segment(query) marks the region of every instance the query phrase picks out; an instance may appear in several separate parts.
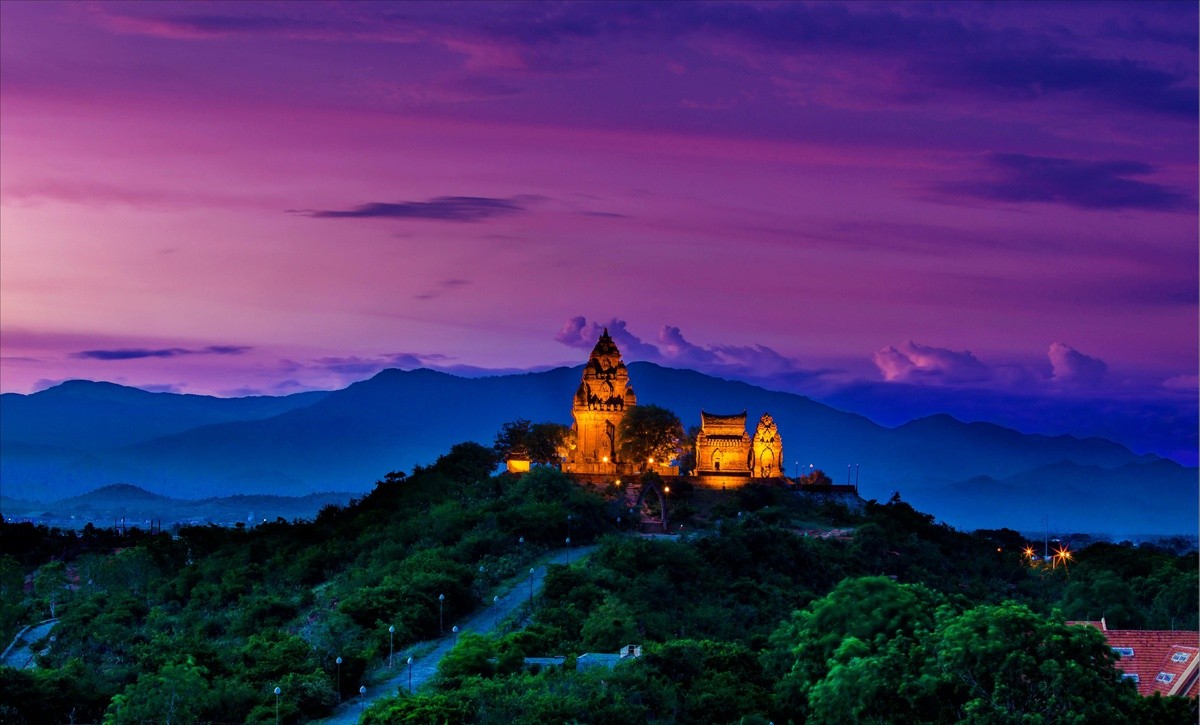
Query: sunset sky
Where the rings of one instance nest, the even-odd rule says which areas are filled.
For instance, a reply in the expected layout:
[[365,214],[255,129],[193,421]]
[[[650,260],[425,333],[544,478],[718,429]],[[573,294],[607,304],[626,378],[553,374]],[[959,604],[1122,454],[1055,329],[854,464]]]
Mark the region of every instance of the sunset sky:
[[1197,327],[1197,3],[418,3],[6,2],[0,12],[0,388],[25,393],[71,378],[109,380],[150,389],[223,395],[272,394],[342,387],[386,367],[428,366],[469,373],[580,364],[606,324],[629,360],[651,360],[806,394],[891,425],[939,410],[1034,432],[1106,435],[1133,447],[1196,463]]

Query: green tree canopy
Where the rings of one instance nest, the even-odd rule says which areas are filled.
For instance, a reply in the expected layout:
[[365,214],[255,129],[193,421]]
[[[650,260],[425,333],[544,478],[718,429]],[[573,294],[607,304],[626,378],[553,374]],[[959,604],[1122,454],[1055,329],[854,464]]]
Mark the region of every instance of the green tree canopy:
[[504,424],[498,433],[492,447],[499,459],[504,461],[510,454],[517,453],[527,455],[532,463],[543,465],[557,464],[561,460],[572,432],[570,427],[559,423],[550,422],[532,423],[526,419],[520,418]]
[[624,460],[644,465],[651,458],[664,461],[676,460],[681,454],[681,447],[684,436],[684,430],[680,419],[674,412],[655,405],[637,405],[626,410],[618,428],[619,445],[618,452]]

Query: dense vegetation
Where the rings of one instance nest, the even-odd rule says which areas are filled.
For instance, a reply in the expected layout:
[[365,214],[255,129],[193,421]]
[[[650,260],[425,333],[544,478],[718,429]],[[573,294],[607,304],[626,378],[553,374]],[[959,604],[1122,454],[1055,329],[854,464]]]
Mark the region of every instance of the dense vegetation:
[[[1078,552],[1069,567],[1030,566],[1021,537],[1012,531],[960,533],[901,503],[869,504],[860,512],[803,499],[781,489],[752,487],[704,504],[701,494],[677,485],[673,505],[694,533],[677,542],[614,535],[615,493],[576,485],[555,470],[540,467],[520,478],[494,475],[495,451],[462,443],[430,467],[386,475],[369,495],[345,508],[327,507],[311,522],[269,522],[252,528],[184,527],[172,535],[89,530],[79,535],[10,524],[0,525],[0,587],[4,635],[54,614],[61,619],[36,671],[0,670],[0,722],[263,722],[275,719],[274,686],[282,687],[281,720],[293,723],[325,715],[388,655],[388,626],[394,626],[396,647],[438,636],[442,614],[447,627],[569,533],[576,542],[599,541],[594,555],[573,567],[553,567],[528,620],[495,637],[464,635],[444,662],[434,689],[384,700],[368,710],[369,722],[708,722],[1021,720],[1195,721],[1194,702],[1139,698],[1115,678],[1110,652],[1097,631],[1063,625],[1063,619],[1107,617],[1110,627],[1196,628],[1197,559],[1146,546],[1096,544]],[[611,652],[630,642],[645,645],[644,657],[615,669],[528,671],[525,656]],[[853,528],[852,536],[804,536],[797,525]]]

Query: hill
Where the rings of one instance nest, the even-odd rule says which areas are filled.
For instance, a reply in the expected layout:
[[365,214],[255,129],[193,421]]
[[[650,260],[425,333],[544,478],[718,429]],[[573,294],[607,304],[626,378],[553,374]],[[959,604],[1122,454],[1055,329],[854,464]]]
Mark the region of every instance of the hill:
[[[67,497],[120,480],[178,498],[248,494],[301,495],[317,491],[363,491],[387,472],[427,464],[452,444],[466,439],[489,443],[503,423],[518,418],[570,423],[569,402],[580,377],[580,368],[559,368],[543,372],[467,379],[429,370],[388,370],[341,390],[326,393],[228,401],[141,391],[109,384],[74,382],[31,395],[0,397],[0,471],[7,496],[44,499],[48,490]],[[1005,516],[1041,519],[1046,508],[1078,503],[1088,530],[1126,530],[1130,517],[1116,502],[1135,501],[1138,521],[1164,533],[1195,532],[1196,470],[1098,438],[1030,435],[988,423],[966,423],[936,414],[891,429],[801,396],[648,363],[632,363],[629,372],[640,401],[676,410],[687,426],[698,423],[701,409],[722,414],[747,410],[751,421],[768,410],[779,423],[789,475],[810,463],[824,469],[838,482],[844,482],[843,466],[860,464],[863,496],[883,499],[896,490],[919,497],[928,509],[952,524],[978,520],[980,526],[1026,526]],[[1081,499],[1060,500],[1066,482],[1097,503],[1084,506]],[[1022,492],[1017,501],[1004,497],[1006,485]],[[125,428],[119,435],[104,428]]]

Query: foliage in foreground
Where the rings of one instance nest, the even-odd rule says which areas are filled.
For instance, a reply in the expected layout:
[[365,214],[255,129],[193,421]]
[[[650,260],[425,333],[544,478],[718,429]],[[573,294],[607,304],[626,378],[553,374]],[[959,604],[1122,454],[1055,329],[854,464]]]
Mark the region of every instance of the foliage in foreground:
[[[432,693],[386,700],[367,712],[370,722],[762,722],[768,721],[1195,722],[1194,701],[1138,698],[1115,678],[1109,652],[1095,631],[1062,625],[1062,618],[1107,618],[1111,627],[1195,629],[1196,559],[1147,546],[1097,544],[1078,552],[1069,569],[1032,568],[1020,550],[1027,544],[1015,531],[960,533],[899,502],[867,505],[861,514],[796,498],[782,489],[753,486],[732,493],[709,513],[719,520],[710,531],[679,542],[607,537],[584,565],[552,568],[528,625],[497,639],[465,635],[446,661]],[[0,525],[0,599],[6,628],[59,615],[56,639],[32,673],[0,668],[0,722],[86,721],[267,722],[275,720],[274,686],[282,687],[281,721],[317,719],[356,690],[368,669],[387,655],[389,625],[396,627],[396,647],[437,635],[440,612],[448,623],[477,606],[482,596],[567,535],[584,542],[613,527],[614,513],[600,496],[543,467],[519,479],[490,475],[497,461],[492,449],[462,443],[429,468],[387,475],[369,495],[345,508],[328,507],[312,522],[274,522],[251,528],[184,527],[175,536],[90,530],[78,535],[8,524]],[[644,657],[614,670],[576,671],[569,666],[583,652],[612,652],[631,642],[645,645]],[[855,527],[848,540],[803,537],[799,530],[821,523]],[[566,670],[526,672],[523,657],[566,654]]]

